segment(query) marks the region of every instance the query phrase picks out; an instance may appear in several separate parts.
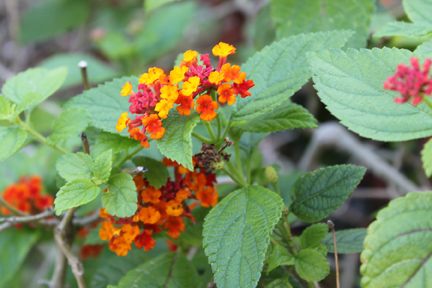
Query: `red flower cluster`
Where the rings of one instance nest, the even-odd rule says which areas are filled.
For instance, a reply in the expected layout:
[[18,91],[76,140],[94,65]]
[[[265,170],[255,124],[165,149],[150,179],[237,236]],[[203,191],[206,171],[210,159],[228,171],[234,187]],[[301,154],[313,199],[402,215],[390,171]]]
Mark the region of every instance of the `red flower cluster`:
[[[52,206],[54,200],[51,195],[41,195],[42,187],[42,179],[38,176],[34,176],[27,178],[28,177],[23,177],[19,180],[17,184],[11,184],[3,191],[2,195],[5,201],[12,206],[23,212],[31,214],[36,214],[43,211],[46,207]],[[1,207],[1,211],[3,215],[7,215],[11,214],[9,210],[5,207]]]
[[[127,82],[120,93],[122,97],[130,96],[129,100],[131,104],[129,111],[135,115],[135,119],[129,119],[127,112],[123,113],[119,119],[116,128],[119,133],[127,127],[131,138],[141,141],[142,146],[149,148],[148,138],[145,133],[150,134],[151,139],[159,139],[166,133],[161,119],[166,119],[170,109],[176,105],[176,110],[182,115],[189,115],[197,103],[196,110],[202,120],[210,121],[216,117],[219,103],[231,105],[235,103],[237,94],[243,98],[252,94],[247,91],[255,85],[252,80],[245,80],[246,72],[240,72],[241,67],[227,63],[227,56],[235,53],[235,47],[221,42],[213,48],[212,53],[220,59],[216,68],[210,65],[209,54],[204,54],[200,56],[201,63],[198,62],[198,52],[190,50],[185,52],[182,62],[166,75],[162,69],[155,67],[151,68],[139,78],[138,92],[133,91],[132,83]],[[211,95],[214,90],[219,95],[216,102]]]
[[[207,173],[202,169],[192,172],[175,162],[166,158],[162,161],[166,166],[174,168],[174,179],[169,178],[166,184],[159,189],[151,186],[140,174],[134,178],[138,194],[138,207],[137,212],[133,216],[125,218],[119,218],[108,214],[105,209],[101,209],[100,216],[106,219],[99,231],[99,235],[102,240],[109,240],[109,245],[110,249],[120,256],[125,256],[131,248],[132,241],[139,249],[143,248],[146,252],[150,250],[156,245],[152,235],[156,233],[160,233],[164,228],[167,232],[167,235],[174,239],[180,236],[180,233],[185,230],[185,225],[182,218],[187,217],[194,222],[196,221],[191,214],[191,208],[196,202],[189,205],[184,201],[187,199],[198,199],[203,207],[215,206],[218,202],[218,194],[214,187],[216,180],[215,173]],[[200,163],[194,158],[195,167],[200,168]]]
[[432,91],[432,79],[429,75],[429,72],[432,61],[431,59],[426,59],[423,65],[423,71],[421,71],[418,61],[418,58],[413,57],[410,60],[412,68],[402,64],[398,65],[397,70],[394,76],[390,76],[384,83],[384,89],[397,91],[403,96],[399,98],[395,98],[395,102],[400,103],[406,102],[412,97],[412,105],[418,105],[423,99],[425,95],[429,96]]

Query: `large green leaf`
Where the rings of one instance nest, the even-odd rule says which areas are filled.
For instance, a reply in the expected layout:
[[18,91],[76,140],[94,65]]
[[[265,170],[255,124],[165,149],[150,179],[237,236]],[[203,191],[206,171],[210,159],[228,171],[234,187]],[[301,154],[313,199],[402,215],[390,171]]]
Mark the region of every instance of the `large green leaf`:
[[56,166],[57,170],[61,177],[67,181],[71,181],[75,179],[86,179],[91,180],[92,176],[93,168],[93,161],[90,155],[79,152],[77,153],[73,153],[62,155],[58,160]]
[[330,267],[328,262],[324,255],[314,249],[307,248],[309,249],[304,249],[299,252],[296,256],[295,269],[299,276],[307,281],[319,281],[325,278],[330,272]]
[[[127,81],[131,81],[133,88],[138,85],[138,77],[124,77],[119,79],[115,79],[111,82],[108,82],[95,88],[86,91],[70,100],[66,105],[66,107],[77,107],[82,108],[88,112],[91,118],[92,125],[105,131],[114,133],[118,133],[115,126],[122,113],[129,111],[128,97],[120,97],[120,91]],[[123,132],[124,135],[127,135],[127,132]]]
[[334,30],[341,29],[350,29],[355,31],[357,34],[348,41],[348,46],[358,48],[366,46],[366,41],[369,35],[369,25],[372,13],[375,7],[373,0],[346,0],[342,2],[339,0],[307,0],[299,1],[273,0],[271,3],[273,20],[276,26],[277,37],[281,38],[303,33]]
[[17,127],[0,127],[0,147],[2,147],[0,150],[0,162],[7,158],[19,150],[24,143],[27,137],[27,133],[21,129]]
[[404,9],[407,14],[411,20],[415,23],[423,23],[428,24],[432,29],[432,20],[430,16],[430,12],[432,8],[432,1],[430,0],[403,0],[403,3]]
[[101,132],[97,138],[95,143],[92,148],[91,153],[93,157],[95,157],[103,153],[108,150],[112,150],[113,154],[121,152],[126,150],[140,145],[140,142],[130,138],[120,136],[117,132],[116,134],[105,132]]
[[401,287],[408,288],[426,288],[432,285],[432,245],[432,191],[425,192],[412,192],[403,197],[391,201],[389,206],[378,213],[377,220],[369,226],[364,244],[364,250],[361,255],[362,287],[367,288]]
[[92,180],[97,184],[99,185],[107,182],[111,173],[112,165],[112,150],[107,150],[94,159],[94,171],[93,169],[94,176]]
[[82,84],[82,78],[80,69],[77,64],[81,61],[87,61],[87,69],[88,79],[91,84],[95,84],[100,83],[104,81],[109,80],[117,76],[118,74],[115,70],[103,62],[96,58],[90,55],[78,53],[72,53],[68,54],[56,54],[46,59],[38,64],[38,66],[46,68],[51,69],[63,66],[67,67],[69,72],[61,88],[67,88],[72,86]]
[[299,239],[300,240],[300,244],[302,249],[309,248],[315,248],[319,245],[320,245],[324,238],[327,234],[329,228],[327,224],[323,223],[319,223],[310,226],[305,229],[302,233]]
[[57,143],[67,139],[68,138],[73,135],[77,136],[86,128],[90,121],[90,118],[88,114],[84,109],[72,107],[63,111],[55,120],[53,124],[53,132],[48,138],[49,141],[53,143]]
[[408,63],[412,53],[406,50],[384,48],[380,49],[375,48],[371,50],[359,50],[349,49],[345,51],[335,49],[328,51],[319,51],[315,53],[310,53],[309,61],[315,75],[313,79],[320,98],[327,105],[327,109],[335,116],[340,119],[342,124],[362,136],[383,141],[399,141],[432,136],[432,111],[423,103],[413,107],[410,103],[400,104],[394,102],[395,96],[400,96],[396,91],[383,90],[383,84],[387,78],[395,73],[397,66],[401,63]]
[[311,33],[302,35],[294,36],[275,42],[256,53],[242,66],[242,71],[246,72],[248,79],[252,79],[256,85],[250,90],[252,95],[243,99],[239,97],[234,105],[234,120],[238,121],[243,120],[249,120],[265,114],[278,106],[289,98],[305,84],[309,80],[312,75],[307,64],[306,52],[322,49],[339,48],[343,46],[352,34],[350,31],[334,31],[330,32]]
[[336,165],[320,169],[313,172],[306,173],[300,178],[297,181],[292,188],[296,198],[291,205],[290,209],[302,222],[311,223],[319,221],[330,215],[346,201],[363,177],[364,173],[366,172],[366,168],[352,165]]
[[56,69],[50,70],[42,68],[32,68],[20,73],[9,79],[7,81],[2,88],[2,92],[6,98],[16,103],[20,103],[28,93],[33,92],[40,95],[40,99],[32,104],[36,105],[42,102],[60,88],[66,77],[68,68],[62,67]]
[[38,239],[40,235],[39,230],[19,229],[10,228],[0,233],[0,268],[0,286],[4,288],[3,284],[12,278],[20,267],[27,255],[30,250]]
[[57,194],[54,202],[56,214],[59,215],[64,211],[71,208],[80,206],[89,202],[96,198],[100,192],[100,188],[88,179],[74,179],[69,182],[61,188]]
[[7,119],[11,116],[11,104],[9,100],[2,95],[0,95],[0,120]]
[[432,175],[432,141],[430,138],[424,146],[421,152],[421,157],[423,165],[423,168],[427,177],[431,177]]
[[416,37],[420,37],[425,36],[432,33],[432,25],[428,25],[415,23],[410,23],[398,21],[394,21],[387,24],[381,28],[375,33],[374,32],[374,37],[395,36]]
[[137,267],[129,272],[122,278],[118,284],[117,288],[143,287],[150,288],[158,288],[162,287],[167,288],[198,287],[199,281],[198,273],[192,263],[184,256],[178,253],[165,253]]
[[295,259],[293,255],[288,252],[286,248],[280,245],[276,245],[278,246],[274,246],[270,257],[268,261],[267,273],[268,272],[269,272],[280,266],[285,265],[294,265],[295,263]]
[[118,217],[130,217],[136,212],[137,208],[137,196],[136,187],[131,175],[127,174],[118,174],[111,177],[108,182],[108,191],[103,193],[102,198],[102,206],[106,209],[109,214],[114,215]]
[[197,124],[199,120],[199,116],[196,112],[192,112],[190,116],[182,116],[176,111],[171,111],[167,118],[163,122],[163,126],[166,130],[162,138],[157,141],[157,146],[162,154],[184,166],[186,168],[193,171],[192,154],[192,141],[191,134],[194,128]]
[[430,59],[432,56],[432,40],[430,40],[423,43],[416,48],[414,52],[417,54],[422,55],[428,56]]
[[229,194],[216,206],[211,210],[205,219],[203,234],[203,244],[214,274],[214,280],[218,287],[222,288],[235,287],[255,287],[260,277],[271,231],[281,216],[282,200],[276,193],[259,186],[249,186],[237,190]]
[[165,185],[168,179],[169,175],[167,168],[162,162],[155,160],[151,158],[142,156],[138,156],[133,158],[133,163],[138,166],[142,166],[148,169],[148,172],[145,173],[145,176],[150,185],[158,189]]
[[34,109],[37,104],[40,103],[43,96],[41,94],[33,92],[27,92],[29,93],[25,94],[21,100],[15,108],[14,115],[13,113],[12,119],[16,118],[19,114],[25,110],[29,112]]
[[[366,236],[366,228],[355,228],[353,229],[349,229],[338,231],[336,231],[336,239],[337,249],[338,253],[346,254],[351,253],[358,253],[363,251],[363,242]],[[332,233],[328,233],[322,242],[327,248],[328,252],[334,253],[334,245]]]
[[22,43],[29,43],[49,39],[81,24],[87,19],[90,11],[90,2],[83,0],[67,0],[61,1],[51,0],[47,1],[40,1],[25,11],[21,18],[20,33],[20,39]]
[[278,107],[269,113],[258,117],[248,121],[246,121],[245,125],[237,125],[242,130],[250,132],[270,132],[283,131],[288,129],[301,128],[317,128],[317,120],[305,109],[299,105],[286,101]]

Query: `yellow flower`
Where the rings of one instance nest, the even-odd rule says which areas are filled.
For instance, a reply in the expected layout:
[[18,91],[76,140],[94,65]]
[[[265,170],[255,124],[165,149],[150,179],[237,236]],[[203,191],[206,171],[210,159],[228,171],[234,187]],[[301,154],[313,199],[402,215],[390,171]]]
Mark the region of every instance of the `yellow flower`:
[[139,83],[142,84],[150,85],[154,83],[157,79],[161,80],[166,78],[166,75],[165,75],[163,70],[159,68],[155,67],[153,67],[148,69],[148,73],[143,73],[139,79]]
[[214,47],[212,50],[214,56],[227,57],[227,56],[235,53],[236,49],[234,46],[228,44],[223,42],[221,42],[215,46]]
[[163,99],[158,103],[157,103],[155,107],[155,111],[159,112],[158,115],[160,118],[164,119],[167,117],[169,110],[173,107],[174,103],[174,102],[164,99]]
[[129,118],[127,117],[128,113],[127,112],[123,112],[125,113],[122,113],[120,118],[118,120],[118,124],[116,126],[117,131],[120,132],[126,127],[129,121]]
[[197,76],[193,76],[188,79],[188,81],[184,82],[183,85],[182,94],[185,96],[189,96],[193,94],[197,89],[200,83],[200,78]]
[[184,63],[189,63],[193,62],[197,60],[198,53],[197,51],[189,50],[184,53],[184,57],[185,59],[181,61]]
[[171,102],[175,102],[177,99],[179,95],[177,88],[177,86],[171,85],[165,85],[160,89],[161,94],[160,96],[161,98],[169,100]]
[[125,97],[132,94],[132,86],[130,82],[126,82],[126,83],[123,87],[120,93],[122,97]]
[[171,84],[176,84],[184,80],[184,75],[189,69],[189,68],[185,66],[179,67],[176,66],[170,73],[169,78]]
[[213,71],[215,72],[211,72],[209,76],[209,82],[213,84],[217,85],[222,81],[224,80],[224,75],[223,73],[218,71]]

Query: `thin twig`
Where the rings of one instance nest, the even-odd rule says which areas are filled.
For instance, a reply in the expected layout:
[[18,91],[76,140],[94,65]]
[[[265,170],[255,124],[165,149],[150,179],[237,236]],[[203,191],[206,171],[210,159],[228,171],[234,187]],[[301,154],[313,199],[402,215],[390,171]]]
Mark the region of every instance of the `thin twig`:
[[100,208],[99,210],[98,208],[92,215],[78,219],[73,219],[72,222],[74,226],[78,228],[86,226],[94,223],[100,220],[101,219],[99,215]]
[[78,64],[79,67],[81,71],[82,79],[84,90],[89,90],[90,88],[89,81],[88,83],[87,68],[87,62],[85,61],[80,61]]
[[7,222],[0,225],[0,233],[8,228],[12,227],[13,225],[14,227],[14,224],[9,222]]
[[86,134],[84,133],[83,133],[79,136],[81,136],[81,139],[83,147],[83,152],[86,154],[90,154],[90,151],[88,139]]
[[40,213],[35,215],[25,216],[17,217],[19,216],[4,217],[0,218],[0,222],[8,222],[14,225],[18,223],[26,223],[35,221],[43,219],[54,215],[55,214],[54,209],[51,207]]
[[335,254],[334,252],[335,257],[336,273],[336,287],[339,288],[340,288],[339,271],[338,257],[336,241],[335,228],[333,227],[335,227],[334,223],[330,220],[328,220],[327,223],[329,227],[331,230],[333,238],[334,248]]

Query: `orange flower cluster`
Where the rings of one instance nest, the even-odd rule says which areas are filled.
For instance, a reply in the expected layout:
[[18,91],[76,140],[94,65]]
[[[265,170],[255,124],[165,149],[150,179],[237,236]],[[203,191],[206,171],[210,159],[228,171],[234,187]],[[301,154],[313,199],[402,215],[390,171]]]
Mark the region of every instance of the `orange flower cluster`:
[[[33,176],[28,178],[27,177],[23,177],[19,180],[17,184],[11,184],[3,191],[2,196],[7,203],[21,211],[31,214],[36,214],[43,211],[46,207],[52,206],[54,200],[51,195],[41,195],[42,187],[42,179],[38,176]],[[3,215],[11,215],[10,211],[6,207],[1,207],[1,211]]]
[[218,202],[218,194],[214,186],[216,178],[214,173],[206,173],[196,158],[194,160],[196,170],[192,172],[176,162],[165,158],[162,162],[168,167],[174,167],[174,179],[169,178],[166,184],[159,189],[153,187],[143,178],[142,174],[137,175],[134,179],[138,195],[138,207],[137,212],[133,216],[125,218],[119,218],[107,213],[105,209],[101,209],[100,216],[106,220],[99,231],[99,235],[102,240],[109,240],[109,245],[110,249],[120,256],[125,256],[131,248],[132,241],[139,249],[144,248],[145,252],[150,250],[156,245],[152,235],[160,232],[166,230],[167,235],[174,239],[180,236],[181,232],[185,230],[184,217],[187,217],[195,223],[195,220],[191,214],[191,209],[196,202],[188,205],[185,200],[190,199],[195,199],[199,201],[203,207],[215,206]]
[[[195,109],[202,120],[211,121],[217,116],[218,103],[231,105],[235,103],[237,94],[243,98],[252,95],[248,90],[254,86],[253,80],[245,80],[246,72],[240,72],[240,66],[227,63],[227,56],[235,53],[235,48],[231,45],[221,42],[212,49],[212,53],[220,59],[215,69],[210,63],[209,54],[202,54],[198,63],[198,52],[189,50],[184,53],[184,58],[179,66],[174,67],[167,76],[162,69],[155,67],[151,68],[139,78],[138,92],[133,91],[132,83],[126,82],[120,93],[122,97],[130,96],[129,100],[131,104],[129,109],[131,113],[135,115],[135,119],[128,118],[128,113],[124,112],[118,120],[116,128],[119,133],[127,127],[131,138],[141,141],[141,145],[147,148],[149,147],[148,138],[145,133],[150,134],[151,139],[159,139],[166,133],[161,119],[166,119],[170,110],[175,106],[180,115],[188,116],[197,104]],[[218,97],[210,96],[217,93]]]

